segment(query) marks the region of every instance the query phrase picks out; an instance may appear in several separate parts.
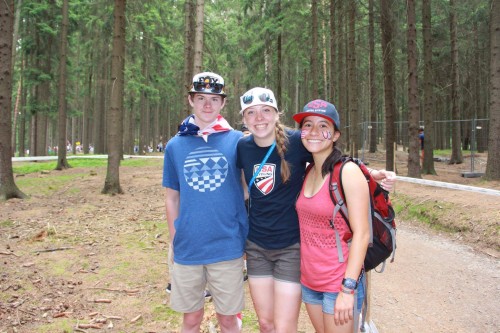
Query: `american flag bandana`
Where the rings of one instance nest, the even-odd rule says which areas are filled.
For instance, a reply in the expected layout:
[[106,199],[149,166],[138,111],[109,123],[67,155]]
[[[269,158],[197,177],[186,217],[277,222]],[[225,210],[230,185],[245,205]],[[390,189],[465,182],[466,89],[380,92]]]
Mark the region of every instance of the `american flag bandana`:
[[218,115],[216,120],[211,124],[202,130],[195,124],[194,119],[194,115],[191,115],[184,119],[179,128],[177,135],[182,136],[186,136],[190,135],[202,137],[208,143],[208,135],[215,133],[223,132],[228,131],[233,129],[225,119],[220,115]]

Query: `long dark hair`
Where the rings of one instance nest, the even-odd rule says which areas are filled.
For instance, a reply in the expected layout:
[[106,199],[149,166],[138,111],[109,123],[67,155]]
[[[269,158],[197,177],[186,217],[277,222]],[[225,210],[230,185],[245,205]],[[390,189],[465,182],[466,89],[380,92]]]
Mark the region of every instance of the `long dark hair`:
[[342,157],[342,153],[340,149],[336,146],[336,142],[334,142],[334,146],[332,151],[325,160],[322,166],[322,176],[324,177],[331,172],[333,172],[334,166],[341,158]]

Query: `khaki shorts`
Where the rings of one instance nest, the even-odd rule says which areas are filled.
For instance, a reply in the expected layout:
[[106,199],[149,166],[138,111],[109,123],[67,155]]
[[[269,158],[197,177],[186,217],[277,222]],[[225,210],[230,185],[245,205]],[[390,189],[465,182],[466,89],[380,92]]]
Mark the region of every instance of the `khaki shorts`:
[[184,313],[189,313],[197,311],[204,307],[205,298],[204,293],[206,287],[211,292],[216,312],[223,315],[235,315],[244,309],[243,263],[243,257],[237,259],[206,265],[182,265],[174,262],[172,281],[172,289],[170,297],[170,306],[173,310]]
[[248,240],[246,242],[247,272],[249,277],[272,277],[276,280],[296,283],[300,283],[300,244],[297,243],[283,249],[279,249],[273,250],[269,249],[265,249],[254,243]]

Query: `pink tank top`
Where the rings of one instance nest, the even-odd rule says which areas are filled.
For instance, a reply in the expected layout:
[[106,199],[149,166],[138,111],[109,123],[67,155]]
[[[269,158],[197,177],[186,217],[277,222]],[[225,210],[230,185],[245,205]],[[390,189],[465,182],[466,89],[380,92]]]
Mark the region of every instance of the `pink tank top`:
[[327,177],[319,192],[311,197],[304,197],[304,187],[303,187],[296,203],[296,208],[298,215],[300,228],[301,246],[301,283],[307,287],[316,291],[327,292],[339,292],[342,280],[345,275],[348,257],[348,241],[352,238],[352,234],[346,223],[339,212],[335,218],[334,225],[340,236],[342,251],[344,256],[345,262],[339,262],[335,233],[330,224],[333,214],[334,206],[329,193],[329,177]]

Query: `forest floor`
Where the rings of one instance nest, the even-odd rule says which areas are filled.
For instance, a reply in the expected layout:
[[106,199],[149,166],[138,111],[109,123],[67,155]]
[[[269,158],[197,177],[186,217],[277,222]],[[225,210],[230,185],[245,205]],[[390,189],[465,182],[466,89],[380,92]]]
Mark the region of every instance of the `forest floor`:
[[[0,203],[0,333],[71,332],[178,332],[181,316],[169,309],[165,288],[169,280],[167,266],[168,236],[165,219],[164,192],[161,186],[162,161],[158,158],[144,167],[120,167],[120,181],[125,194],[113,196],[101,195],[107,168],[79,168],[16,176],[16,183],[31,198],[24,200],[15,199]],[[399,181],[391,198],[398,211],[398,247],[394,263],[388,263],[384,274],[370,273],[370,318],[380,332],[500,332],[500,302],[500,236],[500,198],[496,196],[413,184]],[[438,175],[423,178],[500,190],[500,182],[486,182],[479,178],[464,178],[459,174],[468,168],[467,162],[461,165],[436,164]],[[247,285],[246,309],[243,314],[243,332],[259,332]],[[217,332],[217,326],[212,303],[207,300],[202,332]],[[299,332],[314,332],[303,307],[299,322]],[[374,158],[370,166],[381,168],[381,156],[367,156]],[[398,165],[398,173],[405,176],[404,166]],[[398,152],[398,161],[404,161],[404,154]]]

